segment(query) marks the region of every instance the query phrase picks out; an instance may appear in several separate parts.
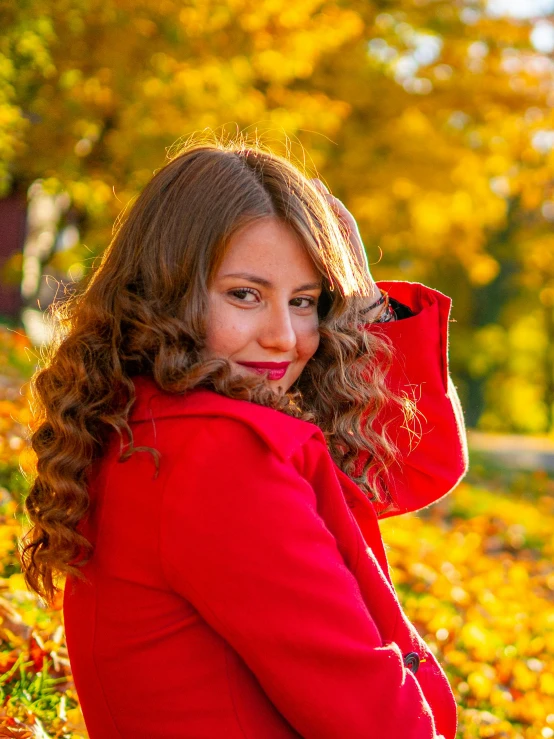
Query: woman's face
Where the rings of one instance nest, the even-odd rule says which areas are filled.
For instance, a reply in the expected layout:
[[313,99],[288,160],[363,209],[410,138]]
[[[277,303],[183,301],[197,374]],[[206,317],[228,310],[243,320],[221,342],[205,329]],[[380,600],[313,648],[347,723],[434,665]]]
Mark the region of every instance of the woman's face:
[[226,254],[209,289],[209,312],[207,320],[207,341],[204,357],[226,357],[240,374],[255,372],[266,375],[268,384],[277,393],[285,392],[293,384],[317,349],[319,342],[317,303],[322,289],[321,277],[296,234],[289,226],[274,218],[266,218],[246,227],[235,234],[229,243]]

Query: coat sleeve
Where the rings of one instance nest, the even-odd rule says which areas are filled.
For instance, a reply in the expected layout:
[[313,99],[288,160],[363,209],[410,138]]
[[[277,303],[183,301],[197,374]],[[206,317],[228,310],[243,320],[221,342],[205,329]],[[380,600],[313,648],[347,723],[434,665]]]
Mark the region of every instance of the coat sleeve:
[[[366,327],[368,331],[381,332],[391,340],[395,356],[387,377],[387,385],[398,394],[416,401],[417,418],[407,426],[397,406],[385,407],[374,423],[373,428],[377,429],[387,423],[388,431],[399,450],[399,457],[390,470],[390,479],[393,507],[389,510],[375,503],[379,516],[385,517],[420,509],[441,498],[453,489],[467,472],[468,458],[466,435],[463,414],[458,396],[449,374],[448,363],[448,333],[451,299],[440,292],[416,282],[378,282],[380,288],[389,292],[390,296],[411,308],[415,315],[398,321],[381,324],[369,323]],[[363,462],[363,454],[357,462]]]
[[164,493],[160,552],[169,586],[190,601],[210,626],[229,643],[249,667],[274,705],[302,737],[309,739],[370,739],[374,737],[401,736],[405,739],[437,739],[430,707],[412,673],[404,667],[402,655],[396,643],[383,644],[376,626],[362,598],[358,583],[337,547],[337,542],[319,515],[315,490],[290,460],[282,460],[241,420],[221,418],[203,418],[183,445],[183,455],[170,474]]

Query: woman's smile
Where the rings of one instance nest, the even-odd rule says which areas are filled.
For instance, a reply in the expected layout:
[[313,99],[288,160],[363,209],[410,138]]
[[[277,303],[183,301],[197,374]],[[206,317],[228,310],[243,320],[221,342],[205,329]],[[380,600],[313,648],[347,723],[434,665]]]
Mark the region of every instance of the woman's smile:
[[237,361],[236,363],[259,374],[267,374],[268,380],[279,380],[283,378],[291,362],[249,362]]

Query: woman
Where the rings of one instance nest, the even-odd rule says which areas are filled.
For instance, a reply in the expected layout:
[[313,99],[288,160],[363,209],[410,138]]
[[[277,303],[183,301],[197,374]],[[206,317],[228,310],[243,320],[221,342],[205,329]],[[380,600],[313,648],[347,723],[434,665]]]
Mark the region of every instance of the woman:
[[55,595],[58,574],[67,574],[64,609],[68,646],[75,682],[91,739],[222,738],[273,739],[298,736],[313,739],[359,738],[454,739],[457,713],[448,683],[434,657],[403,614],[391,584],[376,517],[417,509],[446,494],[465,472],[466,456],[462,419],[455,391],[447,376],[448,297],[413,283],[373,283],[353,217],[316,181],[311,183],[290,163],[255,146],[191,145],[156,174],[132,206],[88,284],[59,310],[65,327],[46,365],[34,378],[36,424],[32,442],[39,459],[38,473],[26,503],[33,526],[26,538],[23,560],[28,585],[49,599]]

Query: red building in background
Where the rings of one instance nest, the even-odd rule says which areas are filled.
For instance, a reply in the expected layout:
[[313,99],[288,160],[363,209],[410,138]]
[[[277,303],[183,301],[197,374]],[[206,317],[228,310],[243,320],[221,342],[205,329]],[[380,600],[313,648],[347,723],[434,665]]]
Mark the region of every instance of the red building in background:
[[21,260],[26,228],[26,196],[22,194],[14,194],[0,200],[0,317],[17,318],[22,307],[23,303],[20,280],[15,284],[8,280],[8,260],[16,255],[20,255]]

